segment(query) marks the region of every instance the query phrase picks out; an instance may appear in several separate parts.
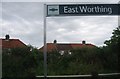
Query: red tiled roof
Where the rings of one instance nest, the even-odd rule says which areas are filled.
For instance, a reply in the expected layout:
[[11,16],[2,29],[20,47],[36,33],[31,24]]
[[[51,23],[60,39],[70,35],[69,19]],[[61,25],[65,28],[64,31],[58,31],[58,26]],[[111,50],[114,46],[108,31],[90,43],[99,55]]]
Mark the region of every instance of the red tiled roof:
[[83,47],[95,47],[95,45],[91,44],[71,44],[72,48],[75,49]]
[[[52,51],[56,50],[56,45],[52,43],[47,43],[47,49],[49,52]],[[40,48],[41,51],[45,50],[44,49],[44,47]]]
[[58,51],[63,50],[71,50],[72,48],[73,47],[69,44],[56,44],[57,49]]
[[10,39],[8,40],[4,39],[0,39],[0,46],[3,48],[11,48],[22,47],[26,47],[26,45],[18,39]]
[[[95,45],[91,44],[83,44],[75,43],[77,44],[71,43],[70,44],[58,43],[54,44],[56,43],[47,43],[47,51],[49,52],[54,51],[67,50],[78,49],[84,47],[95,47]],[[44,45],[41,49],[40,47],[40,51],[43,51]]]

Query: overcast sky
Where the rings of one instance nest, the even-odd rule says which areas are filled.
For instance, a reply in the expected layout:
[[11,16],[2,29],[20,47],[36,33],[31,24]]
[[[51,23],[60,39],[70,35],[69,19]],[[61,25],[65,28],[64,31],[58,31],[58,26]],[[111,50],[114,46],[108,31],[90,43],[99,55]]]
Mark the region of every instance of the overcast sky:
[[[52,42],[56,39],[58,42],[59,43],[81,43],[82,40],[84,40],[88,43],[91,43],[96,45],[99,46],[103,45],[104,41],[108,39],[110,39],[111,34],[114,28],[115,29],[118,25],[118,16],[68,16],[64,17],[48,17],[47,20],[47,42]],[[0,38],[5,38],[3,37],[7,34],[9,34],[11,39],[19,39],[28,45],[29,44],[39,48],[43,45],[43,4],[45,3],[41,2],[36,2],[36,0],[33,3],[32,0],[24,2],[23,1],[21,2],[18,0],[19,2],[14,2],[14,0],[10,0],[12,1],[10,3],[9,0],[2,1],[0,4],[1,9],[0,10],[0,14],[2,13],[0,20],[0,25],[1,23],[0,30],[2,27],[2,32],[0,32]],[[108,3],[116,3],[119,1],[117,0],[108,0],[107,4]],[[102,0],[101,2],[107,2],[103,0]],[[92,2],[90,1],[86,0],[89,2]],[[96,1],[99,2],[101,1]],[[66,1],[68,0],[64,0]],[[77,1],[79,0],[75,0]],[[54,1],[55,3],[55,0]]]

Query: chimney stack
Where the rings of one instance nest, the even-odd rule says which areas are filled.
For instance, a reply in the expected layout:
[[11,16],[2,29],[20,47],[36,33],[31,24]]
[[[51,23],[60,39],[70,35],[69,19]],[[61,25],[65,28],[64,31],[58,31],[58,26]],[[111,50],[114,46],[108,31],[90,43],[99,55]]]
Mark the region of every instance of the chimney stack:
[[7,34],[6,33],[5,39],[8,40],[10,39],[10,36]]
[[86,40],[85,42],[83,39],[82,44],[86,44]]
[[58,43],[57,42],[57,40],[54,40],[54,44]]

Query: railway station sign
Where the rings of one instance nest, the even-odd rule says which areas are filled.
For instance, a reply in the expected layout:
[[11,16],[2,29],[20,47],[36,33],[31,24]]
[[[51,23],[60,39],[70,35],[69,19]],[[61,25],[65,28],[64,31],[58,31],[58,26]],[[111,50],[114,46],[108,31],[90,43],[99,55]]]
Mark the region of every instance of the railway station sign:
[[120,13],[119,9],[120,11],[120,5],[118,4],[65,4],[67,5],[63,4],[59,4],[61,5],[47,5],[47,17],[50,16],[81,16],[90,15],[88,16],[93,15],[119,15]]

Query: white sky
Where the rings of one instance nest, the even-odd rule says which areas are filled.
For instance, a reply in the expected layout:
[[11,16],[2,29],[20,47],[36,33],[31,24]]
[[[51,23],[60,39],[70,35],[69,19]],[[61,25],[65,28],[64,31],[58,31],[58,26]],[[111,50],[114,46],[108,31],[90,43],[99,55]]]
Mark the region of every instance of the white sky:
[[[51,2],[49,1],[44,1],[34,0],[34,3],[33,0],[10,0],[2,0],[2,3],[0,3],[0,16],[2,16],[0,19],[0,30],[1,28],[2,32],[0,32],[0,38],[5,38],[3,37],[7,34],[10,34],[10,38],[12,39],[16,38],[21,40],[22,41],[26,44],[30,44],[36,47],[40,48],[43,44],[43,3],[47,2]],[[65,17],[48,17],[47,20],[47,42],[53,42],[54,38],[55,39],[60,43],[62,42],[66,43],[81,43],[82,40],[86,40],[87,43],[91,43],[99,46],[103,45],[104,41],[110,38],[112,32],[118,25],[118,16],[69,16]],[[107,1],[101,0],[101,2],[102,3],[118,3],[118,0],[105,0]],[[71,2],[71,0],[64,0],[64,2],[69,1],[67,2]],[[92,2],[91,0],[87,0],[86,2]],[[57,0],[51,1],[59,3],[58,2]],[[95,0],[94,2],[100,2],[100,1]],[[85,2],[86,1],[81,0],[81,2]],[[73,1],[78,2],[79,0]],[[24,2],[25,1],[27,2]]]

